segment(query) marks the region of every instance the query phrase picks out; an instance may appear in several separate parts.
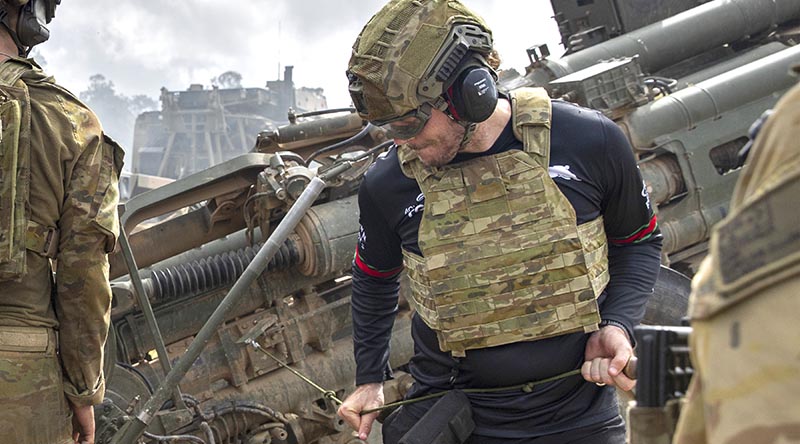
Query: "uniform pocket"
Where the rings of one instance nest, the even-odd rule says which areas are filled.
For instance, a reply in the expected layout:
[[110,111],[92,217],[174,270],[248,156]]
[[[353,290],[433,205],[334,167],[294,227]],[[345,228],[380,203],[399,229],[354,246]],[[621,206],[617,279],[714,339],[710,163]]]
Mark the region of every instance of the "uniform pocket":
[[92,212],[93,216],[92,224],[106,235],[105,253],[110,253],[114,250],[119,232],[119,219],[117,209],[119,201],[119,177],[123,163],[124,152],[120,146],[110,138],[104,135],[103,158],[98,186],[98,192],[95,198],[95,207]]
[[62,375],[58,359],[54,353],[42,352],[18,352],[0,351],[0,399],[3,403],[3,412],[0,416],[0,430],[3,430],[4,438],[17,444],[61,443],[68,442],[71,431],[71,413],[63,389]]

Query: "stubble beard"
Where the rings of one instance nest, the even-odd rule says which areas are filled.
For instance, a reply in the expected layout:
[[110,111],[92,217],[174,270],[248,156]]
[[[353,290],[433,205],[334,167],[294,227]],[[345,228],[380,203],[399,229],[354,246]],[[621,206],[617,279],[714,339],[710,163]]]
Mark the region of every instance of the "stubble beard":
[[461,126],[456,124],[455,127],[450,127],[448,131],[440,135],[436,139],[418,144],[409,144],[412,149],[416,152],[418,157],[423,164],[430,167],[441,167],[451,162],[459,152],[464,130]]

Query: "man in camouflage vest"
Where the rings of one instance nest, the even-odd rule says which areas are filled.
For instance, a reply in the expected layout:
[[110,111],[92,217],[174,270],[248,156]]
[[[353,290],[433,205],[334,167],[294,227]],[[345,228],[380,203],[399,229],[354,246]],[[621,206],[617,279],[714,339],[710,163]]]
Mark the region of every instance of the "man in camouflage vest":
[[108,332],[111,300],[106,254],[114,249],[118,230],[118,179],[123,157],[120,147],[105,135],[96,117],[84,104],[42,72],[33,60],[25,58],[31,47],[48,39],[47,23],[53,18],[59,0],[2,0],[0,4],[0,205],[0,379],[0,442],[22,444],[94,443],[94,408],[104,397],[103,348]]
[[759,131],[735,189],[728,216],[713,229],[710,244],[710,252],[694,279],[689,311],[693,329],[690,341],[694,374],[673,442],[680,444],[751,443],[800,443],[800,324],[796,321],[800,308],[800,155],[800,85],[796,85],[783,96]]
[[[388,345],[398,302],[400,272],[407,271],[406,298],[415,311],[411,329],[416,351],[408,367],[415,381],[408,398],[466,389],[475,428],[456,442],[483,443],[624,443],[625,429],[616,404],[615,386],[629,391],[634,383],[621,372],[632,354],[631,330],[640,320],[659,271],[661,236],[631,149],[621,130],[598,112],[548,98],[543,89],[525,88],[499,95],[492,63],[492,34],[485,22],[457,0],[396,0],[390,2],[368,22],[355,43],[347,72],[352,101],[363,118],[386,129],[397,145],[373,164],[359,190],[361,232],[354,261],[352,303],[357,387],[338,412],[365,440],[378,413],[360,413],[384,404],[382,382],[390,377]],[[435,404],[436,398],[401,406],[383,422],[383,443],[396,443]]]

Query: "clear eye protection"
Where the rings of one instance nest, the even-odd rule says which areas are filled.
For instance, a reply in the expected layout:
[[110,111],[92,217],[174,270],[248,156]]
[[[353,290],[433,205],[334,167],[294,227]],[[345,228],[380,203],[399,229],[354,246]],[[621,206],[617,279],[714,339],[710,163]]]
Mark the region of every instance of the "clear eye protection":
[[405,140],[413,138],[420,133],[429,119],[430,115],[418,114],[413,115],[406,115],[397,120],[386,123],[380,126],[387,132],[387,137],[394,139],[400,139]]
[[441,97],[434,103],[425,103],[417,109],[396,118],[386,121],[372,123],[386,130],[388,138],[405,140],[410,139],[418,135],[424,128],[431,116],[433,108],[443,110],[447,108],[447,102]]

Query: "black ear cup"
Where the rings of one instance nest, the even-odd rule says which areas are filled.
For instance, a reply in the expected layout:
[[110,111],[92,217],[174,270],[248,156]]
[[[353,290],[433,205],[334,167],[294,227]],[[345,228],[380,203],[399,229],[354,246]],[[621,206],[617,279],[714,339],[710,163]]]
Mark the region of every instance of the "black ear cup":
[[498,95],[494,77],[487,67],[475,67],[466,70],[460,74],[447,90],[446,94],[449,104],[449,111],[456,120],[477,123],[486,120],[494,112],[498,99]]
[[38,14],[43,14],[45,6],[36,2],[42,0],[30,0],[20,11],[16,32],[19,40],[23,46],[32,47],[49,39],[49,31],[45,26],[45,17],[42,17]]

